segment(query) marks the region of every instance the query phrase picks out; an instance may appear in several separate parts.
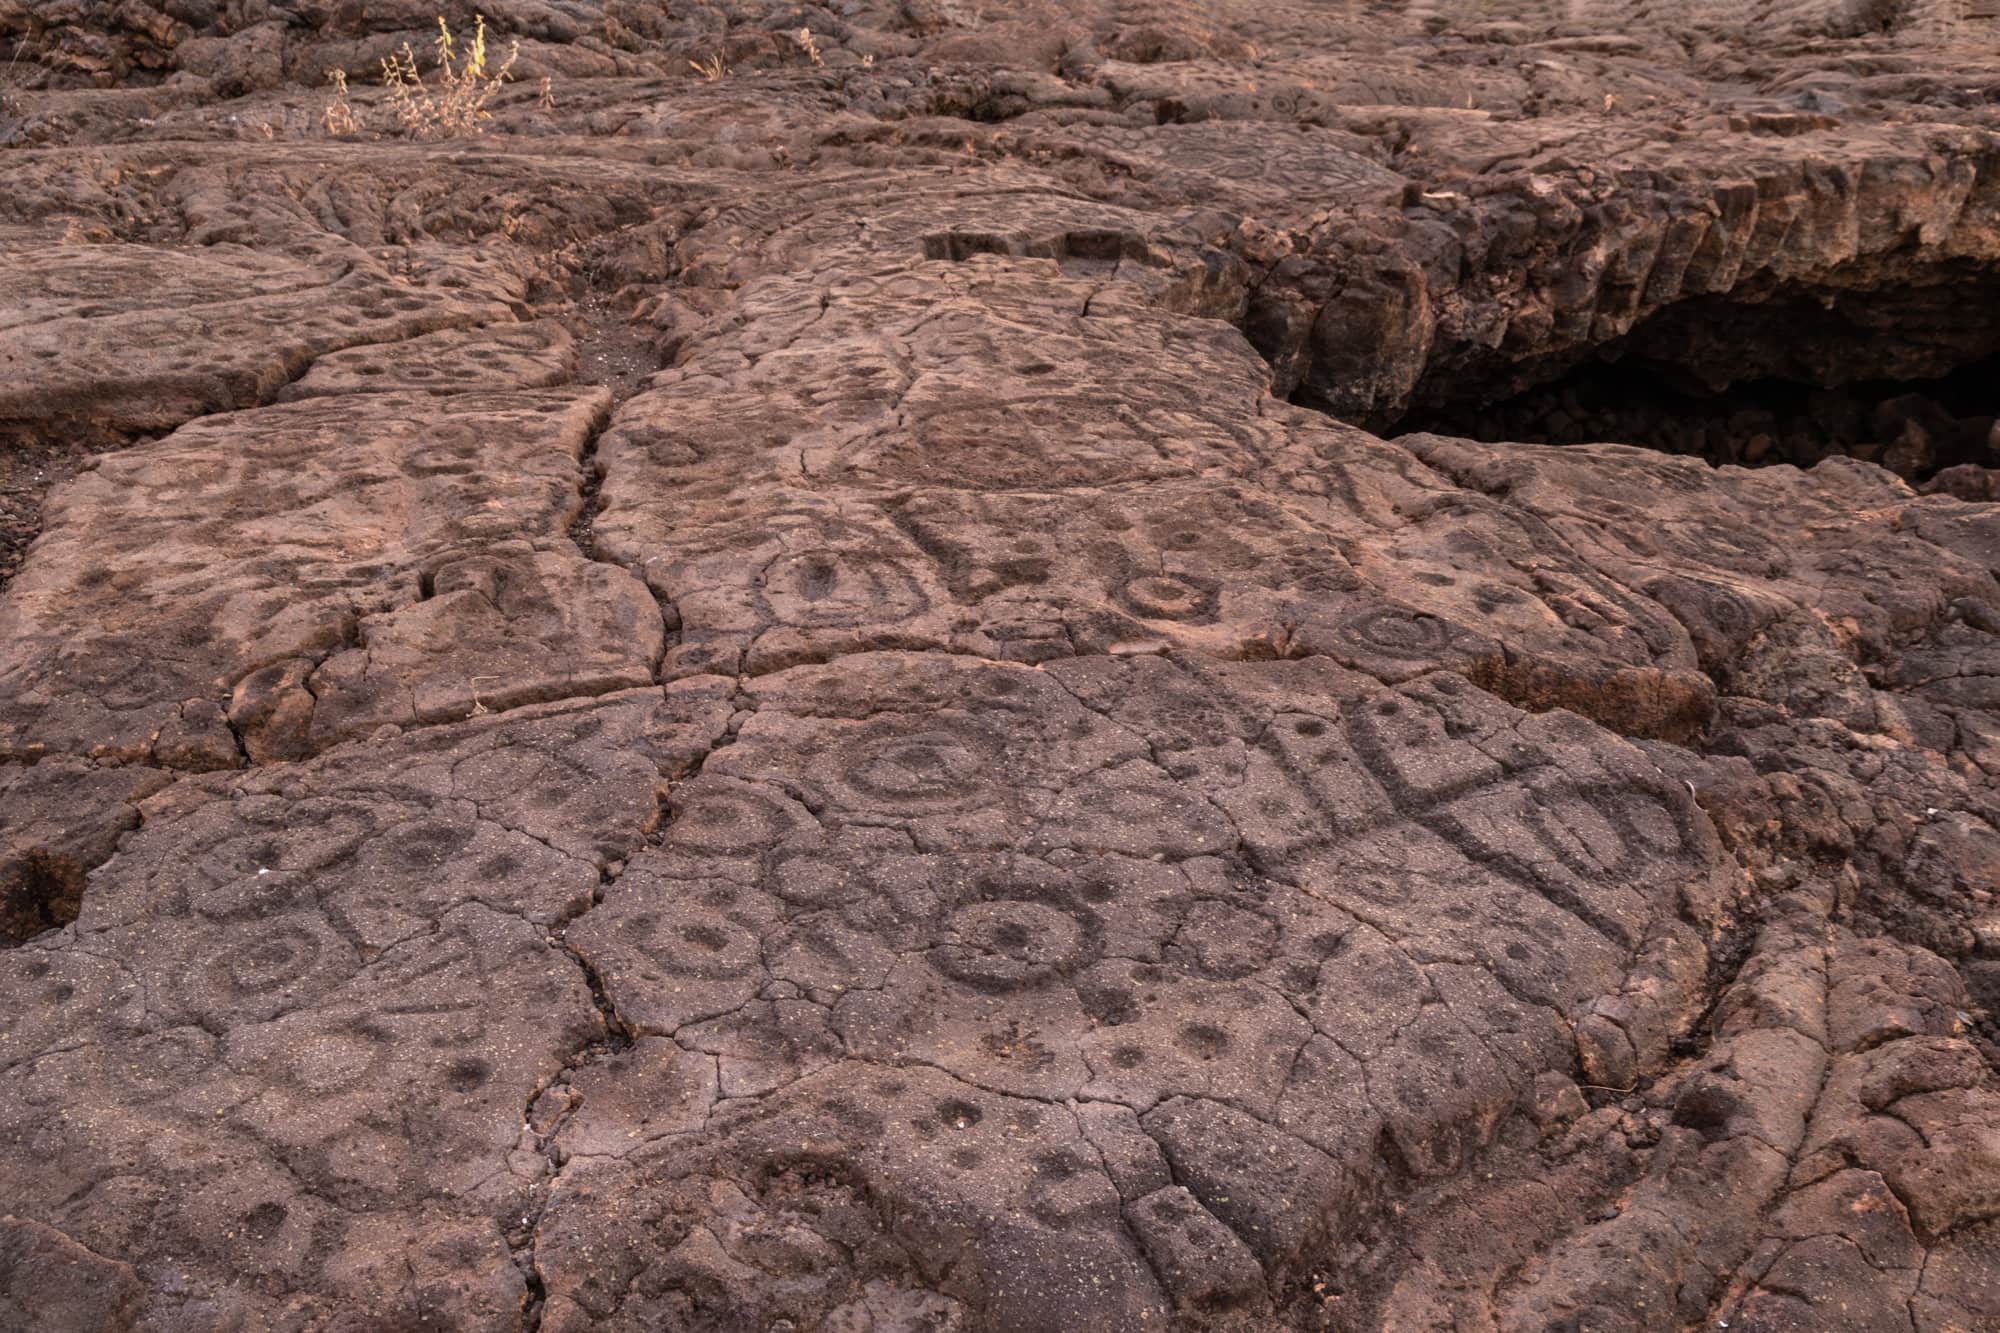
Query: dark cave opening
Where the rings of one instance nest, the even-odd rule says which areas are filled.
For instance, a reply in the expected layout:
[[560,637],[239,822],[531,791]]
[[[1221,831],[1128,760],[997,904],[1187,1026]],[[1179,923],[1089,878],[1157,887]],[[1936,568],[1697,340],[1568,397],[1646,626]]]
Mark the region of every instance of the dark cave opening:
[[1431,431],[1493,442],[1624,443],[1702,458],[1713,464],[1810,466],[1834,455],[1873,461],[1917,484],[1955,467],[2000,468],[2000,273],[1961,263],[1917,272],[1888,269],[1847,272],[1839,285],[1807,287],[1766,280],[1747,281],[1733,291],[1679,301],[1659,309],[1617,337],[1577,354],[1518,358],[1498,348],[1467,348],[1425,375],[1395,432]]
[[1453,402],[1411,412],[1395,433],[1425,431],[1486,441],[1561,444],[1616,442],[1703,458],[1712,464],[1811,466],[1828,457],[1843,455],[1876,462],[1912,482],[1926,481],[1944,468],[1965,465],[2000,468],[2000,353],[1994,353],[1931,379],[1862,378],[1832,388],[1777,376],[1747,379],[1716,390],[1670,365],[1642,358],[1588,362],[1549,382],[1492,402]]

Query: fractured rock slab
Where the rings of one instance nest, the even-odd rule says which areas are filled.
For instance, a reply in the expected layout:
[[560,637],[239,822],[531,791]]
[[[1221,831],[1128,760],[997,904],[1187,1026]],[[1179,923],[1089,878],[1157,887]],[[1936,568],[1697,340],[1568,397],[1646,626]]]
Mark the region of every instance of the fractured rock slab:
[[[259,1324],[291,1314],[392,1324],[444,1305],[464,1327],[518,1327],[526,1281],[511,1253],[548,1167],[522,1117],[544,1079],[605,1033],[584,973],[557,942],[564,919],[588,907],[604,869],[632,851],[656,817],[659,786],[693,765],[721,734],[728,706],[712,683],[535,709],[335,752],[308,764],[183,780],[145,803],[145,823],[92,878],[76,925],[0,955],[9,993],[21,1001],[0,1024],[0,1140],[7,1144],[11,1211],[0,1273],[9,1308],[80,1320]],[[149,1287],[160,1264],[181,1274],[172,1299]],[[97,1295],[84,1296],[69,1255],[85,1256]]]
[[[25,75],[0,72],[2,434],[70,448],[131,444],[61,491],[0,613],[0,1320],[38,1328],[1133,1330],[1981,1329],[1994,1324],[2000,981],[2000,533],[1977,461],[1922,494],[1869,464],[1719,470],[1610,443],[1563,448],[1368,433],[1429,402],[1469,412],[1615,357],[1703,383],[1927,376],[1993,355],[2000,244],[1993,5],[1449,0],[1397,6],[1253,0],[762,5],[494,4],[493,38],[525,50],[477,139],[405,140],[360,72],[435,20],[424,0],[323,6],[285,23],[243,5],[0,3]],[[329,137],[323,77],[349,69],[363,133]]]
[[[1064,275],[1051,261],[984,257],[825,286],[769,281],[741,295],[739,309],[762,317],[740,336],[711,339],[627,406],[601,446],[605,507],[595,524],[599,552],[638,571],[679,610],[683,630],[668,671],[767,671],[853,649],[935,647],[1031,662],[1088,653],[1194,649],[1229,659],[1321,653],[1390,678],[1452,662],[1483,683],[1571,704],[1629,730],[1681,736],[1702,724],[1712,697],[1682,626],[1570,555],[1548,532],[1416,465],[1407,453],[1268,400],[1268,371],[1235,332],[1218,322],[1176,319],[1118,289]],[[782,347],[768,348],[765,320],[789,331]],[[1036,328],[1034,355],[1009,350]],[[685,513],[685,497],[700,497],[706,519]]]
[[495,324],[467,330],[448,330],[388,344],[352,348],[320,356],[306,374],[276,394],[278,402],[336,394],[372,392],[468,393],[546,387],[573,382],[576,369],[575,340],[558,325],[543,322],[519,325]]
[[[883,654],[756,680],[753,715],[676,796],[663,844],[641,854],[569,936],[634,1029],[716,1057],[721,1099],[710,1117],[592,1157],[552,1213],[538,1261],[574,1327],[650,1327],[667,1307],[627,1294],[715,1265],[734,1273],[732,1319],[832,1320],[873,1281],[952,1270],[940,1292],[1012,1327],[1059,1327],[1078,1317],[1138,1329],[1181,1301],[1254,1309],[1280,1275],[1301,1270],[1395,1172],[1446,1178],[1472,1157],[1541,1073],[1583,1065],[1594,1080],[1630,1078],[1698,1008],[1706,954],[1679,911],[1728,895],[1719,847],[1689,797],[1631,749],[1575,718],[1525,718],[1449,674],[1390,690],[1322,662],[1232,664],[1096,657],[1041,670],[922,654]],[[722,1180],[720,1163],[777,1151],[786,1165],[893,1219],[866,1260],[835,1260],[851,1234]],[[719,1253],[647,1252],[622,1238],[689,1224],[723,1192],[741,1228],[788,1227],[787,1250],[814,1254],[812,1282],[753,1298],[777,1257],[722,1238]],[[1068,1106],[1124,1107],[1185,1189],[1163,1200],[1158,1179],[1085,1147]],[[632,1065],[620,1101],[679,1070]],[[1112,1221],[1125,1209],[1139,1242]]]
[[0,435],[53,430],[120,435],[170,429],[195,416],[266,403],[319,354],[360,343],[391,342],[430,330],[512,317],[499,292],[413,286],[355,266],[351,255],[298,260],[227,246],[190,250],[138,246],[21,248],[8,255],[0,289],[12,296],[0,321]]
[[427,395],[345,396],[201,420],[160,441],[111,456],[51,498],[46,530],[0,611],[7,657],[0,669],[0,748],[13,757],[63,752],[202,769],[240,764],[236,736],[251,760],[302,755],[378,727],[461,719],[475,711],[647,684],[663,646],[664,624],[651,596],[624,571],[587,560],[564,533],[580,505],[578,459],[607,402],[603,393],[539,391],[438,399]]

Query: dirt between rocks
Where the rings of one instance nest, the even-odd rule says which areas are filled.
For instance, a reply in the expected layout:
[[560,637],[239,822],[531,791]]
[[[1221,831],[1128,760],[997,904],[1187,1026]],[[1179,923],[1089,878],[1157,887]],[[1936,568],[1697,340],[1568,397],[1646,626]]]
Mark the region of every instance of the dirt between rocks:
[[2000,18],[1976,0],[1259,0],[672,0],[490,0],[488,42],[520,53],[478,136],[410,138],[371,71],[406,42],[428,62],[434,0],[0,0],[0,1285],[0,1330],[73,1331],[1260,1330],[1860,1333],[2000,1330],[2000,458]]
[[0,587],[18,569],[26,549],[40,531],[43,496],[55,486],[74,477],[93,457],[91,448],[62,439],[33,441],[22,439],[0,450]]

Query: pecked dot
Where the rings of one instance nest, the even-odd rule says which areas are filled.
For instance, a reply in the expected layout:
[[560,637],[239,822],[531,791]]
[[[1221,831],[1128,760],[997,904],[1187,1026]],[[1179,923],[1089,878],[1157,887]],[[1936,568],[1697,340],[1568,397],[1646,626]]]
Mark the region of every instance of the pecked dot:
[[1203,1060],[1215,1059],[1228,1049],[1230,1042],[1227,1034],[1213,1025],[1196,1023],[1185,1025],[1179,1035],[1177,1044],[1189,1054]]
[[977,1125],[984,1115],[975,1104],[954,1098],[939,1105],[938,1118],[947,1128],[957,1131],[967,1130]]
[[485,1084],[491,1076],[491,1067],[488,1062],[477,1057],[464,1057],[452,1063],[446,1073],[446,1084],[458,1092],[471,1092]]

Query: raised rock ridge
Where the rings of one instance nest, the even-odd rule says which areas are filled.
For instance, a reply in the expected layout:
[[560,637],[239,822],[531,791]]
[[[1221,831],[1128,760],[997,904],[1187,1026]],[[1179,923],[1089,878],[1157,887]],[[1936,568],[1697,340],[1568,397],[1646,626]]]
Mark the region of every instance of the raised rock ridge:
[[[498,2],[486,17],[522,60],[478,139],[411,140],[364,77],[381,55],[435,31],[429,3],[0,4],[0,417],[0,1328],[47,1330],[1411,1330],[2000,1330],[2000,403],[1979,376],[2000,352],[2000,18],[1962,0],[1397,5]],[[1723,467],[1617,442],[1559,446],[1411,428],[1567,416],[1549,437],[1592,439],[1588,384],[1607,362],[1754,424],[1780,383],[1815,421],[1818,466]],[[356,134],[327,132],[330,69],[352,70]],[[1842,392],[1904,406],[1861,421]]]

